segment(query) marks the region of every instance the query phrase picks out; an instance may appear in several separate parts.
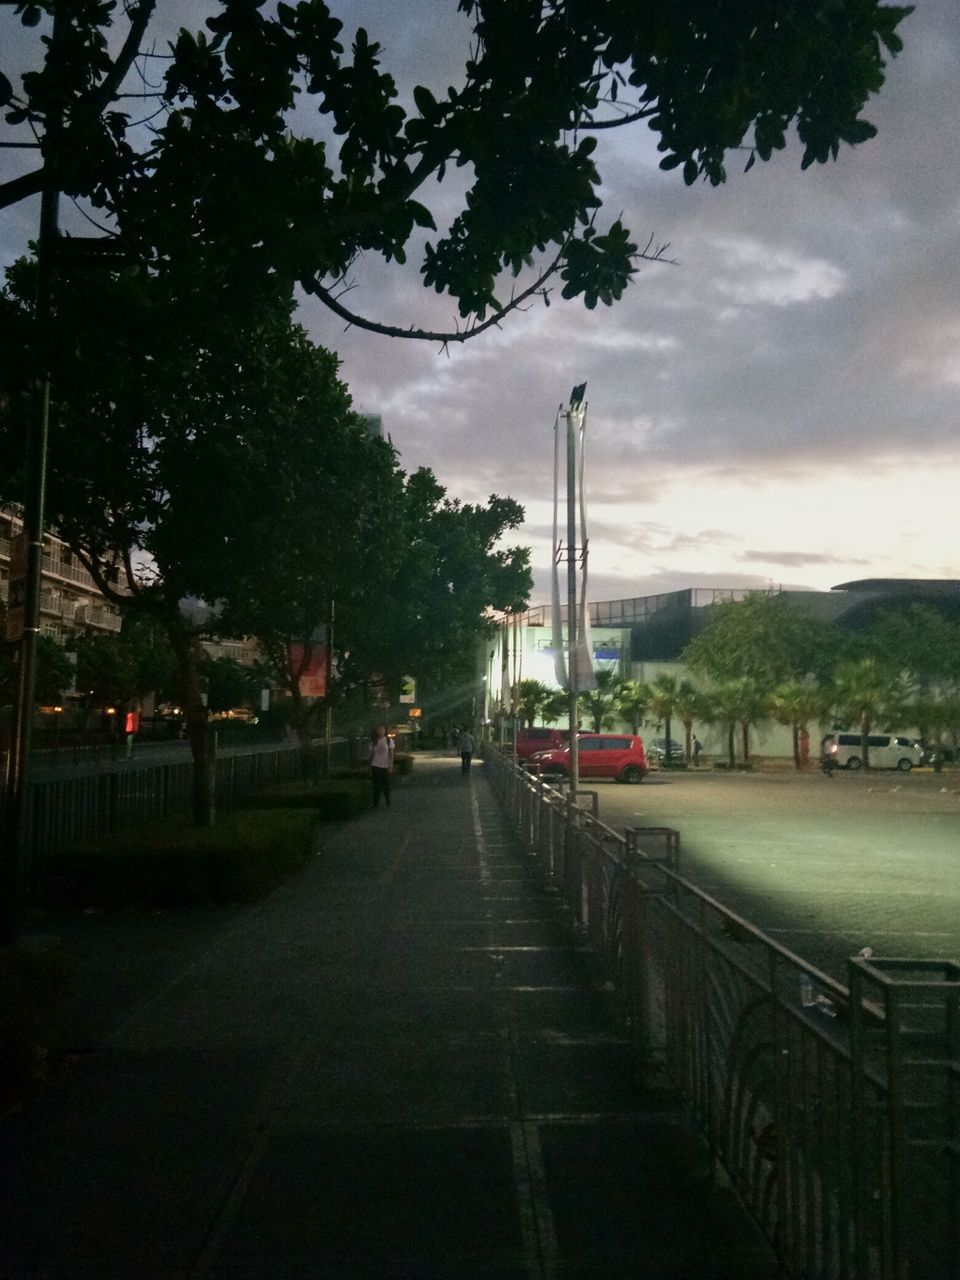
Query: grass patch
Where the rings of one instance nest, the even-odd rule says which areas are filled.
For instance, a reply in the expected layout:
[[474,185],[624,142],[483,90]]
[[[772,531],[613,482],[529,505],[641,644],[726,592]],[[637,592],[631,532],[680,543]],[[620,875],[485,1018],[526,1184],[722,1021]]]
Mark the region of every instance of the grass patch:
[[284,809],[311,809],[317,819],[327,821],[347,820],[358,816],[370,806],[370,786],[368,778],[357,776],[309,782],[293,781],[275,785],[250,796],[244,801],[245,807],[261,810]]
[[182,819],[173,819],[118,833],[41,860],[37,866],[37,895],[43,906],[108,909],[132,906],[166,907],[255,900],[271,890],[306,862],[311,853],[311,834],[318,817],[313,809],[288,808],[258,811],[245,811],[220,818],[213,828],[184,827]]

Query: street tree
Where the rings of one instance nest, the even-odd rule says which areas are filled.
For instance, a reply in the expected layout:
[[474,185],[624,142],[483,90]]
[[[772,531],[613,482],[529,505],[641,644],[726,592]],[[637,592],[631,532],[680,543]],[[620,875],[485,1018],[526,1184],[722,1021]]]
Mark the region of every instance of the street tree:
[[861,735],[861,760],[863,768],[869,768],[869,735],[875,726],[900,714],[906,701],[903,683],[898,673],[887,663],[880,662],[873,657],[842,663],[836,670],[829,692],[830,702],[838,718],[858,727]]
[[643,682],[635,680],[626,680],[621,683],[617,699],[617,704],[620,714],[630,723],[632,734],[639,734],[651,696],[649,685]]
[[579,697],[580,705],[589,719],[594,733],[598,733],[605,728],[612,728],[618,712],[622,682],[618,672],[611,670],[598,670],[595,677],[596,685],[594,689],[582,692]]
[[841,641],[831,624],[821,622],[791,601],[787,593],[750,592],[743,600],[723,602],[711,608],[706,626],[686,647],[681,657],[693,670],[719,683],[750,677],[768,690],[785,681],[831,669]]
[[693,757],[693,726],[698,721],[709,722],[710,712],[708,696],[688,680],[681,680],[677,688],[675,706],[676,714],[684,725],[686,758],[689,762]]
[[[681,0],[652,14],[644,6],[555,0],[460,0],[464,60],[450,85],[396,84],[377,36],[361,28],[345,50],[343,25],[323,0],[273,5],[222,0],[203,24],[180,30],[166,55],[151,45],[167,12],[151,0],[119,7],[101,0],[23,0],[17,11],[38,42],[29,72],[7,65],[0,72],[0,98],[8,123],[41,140],[37,166],[0,184],[0,209],[50,187],[87,199],[139,258],[163,270],[172,259],[199,268],[216,257],[234,289],[253,300],[270,281],[297,282],[342,320],[388,335],[463,341],[550,288],[591,307],[619,299],[642,258],[661,256],[652,239],[639,249],[619,217],[603,211],[602,139],[615,129],[639,127],[655,134],[663,170],[681,169],[685,183],[725,181],[729,157],[749,168],[783,148],[792,129],[801,141],[801,167],[828,161],[876,134],[861,112],[883,85],[886,60],[902,48],[897,28],[911,10],[873,0],[815,0],[793,6]],[[458,321],[440,333],[351,310],[343,292],[361,255],[401,264],[415,252],[423,286],[450,296]],[[423,64],[432,66],[428,31]]]
[[791,681],[778,685],[773,691],[769,702],[771,714],[777,722],[791,728],[794,766],[799,771],[804,763],[801,747],[802,734],[809,733],[809,724],[821,717],[825,708],[824,692],[820,686],[805,681]]
[[651,682],[650,689],[649,710],[658,720],[663,722],[665,739],[665,763],[669,766],[672,756],[672,720],[676,711],[679,687],[676,677],[666,673],[661,673]]
[[532,728],[535,719],[541,717],[545,705],[551,697],[551,689],[539,680],[529,678],[520,680],[517,687],[517,713],[523,728]]
[[[61,283],[51,325],[59,408],[51,427],[51,447],[60,462],[47,483],[48,516],[110,601],[149,617],[163,631],[176,660],[179,696],[194,761],[193,807],[198,822],[210,817],[212,767],[201,676],[203,638],[217,634],[222,626],[217,603],[236,595],[237,585],[265,579],[273,569],[274,543],[251,537],[251,527],[282,521],[309,485],[316,503],[327,497],[325,459],[336,447],[342,425],[351,418],[348,393],[337,377],[336,357],[315,347],[290,320],[289,305],[264,293],[254,319],[205,294],[188,273],[174,280],[130,269]],[[18,414],[3,419],[2,453],[13,462],[0,479],[6,498],[19,498]],[[26,314],[32,279],[28,263],[12,271],[10,295]],[[25,370],[39,361],[27,330],[20,347]],[[208,601],[212,607],[198,612],[183,608],[188,597]]]
[[407,476],[398,471],[399,489],[394,506],[384,513],[384,523],[370,532],[382,572],[372,596],[365,581],[337,601],[337,659],[341,677],[348,685],[368,684],[374,673],[390,698],[396,698],[403,678],[411,674],[435,687],[472,689],[478,638],[496,633],[491,613],[525,609],[532,582],[527,548],[503,545],[503,538],[523,522],[523,508],[511,499],[492,494],[486,504],[463,503],[449,496],[429,468],[421,468]]

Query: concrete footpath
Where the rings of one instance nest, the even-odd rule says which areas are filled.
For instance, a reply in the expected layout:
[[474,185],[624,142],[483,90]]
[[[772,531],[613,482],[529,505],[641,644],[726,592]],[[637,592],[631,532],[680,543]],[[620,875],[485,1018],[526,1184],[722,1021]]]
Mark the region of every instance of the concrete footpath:
[[556,894],[547,889],[504,825],[480,764],[464,779],[454,758],[420,757],[392,804],[327,834],[309,867],[259,905],[220,912],[82,918],[54,923],[75,961],[68,1025],[78,1054],[35,1104],[0,1121],[0,1277],[4,1280],[274,1279],[563,1280],[773,1280],[777,1268],[730,1194],[712,1184],[707,1156],[673,1095],[636,1088],[628,1048],[587,953],[570,931]]

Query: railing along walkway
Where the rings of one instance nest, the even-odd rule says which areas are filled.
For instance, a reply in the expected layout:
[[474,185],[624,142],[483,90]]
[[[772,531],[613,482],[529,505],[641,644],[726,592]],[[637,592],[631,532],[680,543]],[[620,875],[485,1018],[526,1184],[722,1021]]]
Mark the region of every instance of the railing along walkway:
[[854,957],[849,962],[847,987],[818,971],[699,889],[680,871],[678,834],[662,828],[629,830],[622,837],[577,803],[488,748],[493,785],[514,827],[588,934],[628,1012],[638,1062],[667,1072],[693,1108],[707,1141],[775,1248],[787,1274],[801,1280],[957,1280],[960,1275],[960,966],[952,962]]

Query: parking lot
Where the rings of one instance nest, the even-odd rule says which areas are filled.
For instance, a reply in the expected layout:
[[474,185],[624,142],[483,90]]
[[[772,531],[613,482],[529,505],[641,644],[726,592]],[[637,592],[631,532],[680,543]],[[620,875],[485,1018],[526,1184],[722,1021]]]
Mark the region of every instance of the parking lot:
[[682,835],[682,870],[696,883],[789,948],[845,981],[845,958],[870,945],[877,956],[960,959],[960,772],[837,772],[831,779],[818,770],[798,775],[790,771],[730,775],[704,768],[699,771],[651,773],[640,787],[603,781],[584,784],[599,794],[601,819],[616,829],[643,825],[676,827]]

